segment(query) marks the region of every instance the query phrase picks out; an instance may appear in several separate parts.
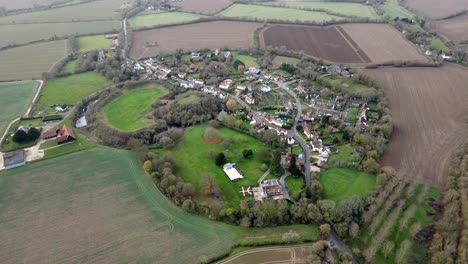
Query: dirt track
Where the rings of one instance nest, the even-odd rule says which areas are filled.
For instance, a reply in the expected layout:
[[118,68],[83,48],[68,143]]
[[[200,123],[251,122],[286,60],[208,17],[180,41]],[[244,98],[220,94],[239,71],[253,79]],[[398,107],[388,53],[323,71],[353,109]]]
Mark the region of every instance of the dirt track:
[[468,40],[468,14],[449,19],[431,22],[431,29],[440,34],[446,37],[451,40],[456,41]]
[[176,7],[180,7],[180,10],[186,12],[190,12],[210,15],[217,13],[229,6],[232,2],[229,0],[184,0],[180,2],[172,2],[171,5]]
[[131,58],[142,58],[162,54],[175,52],[178,48],[188,51],[192,50],[194,51],[206,48],[213,49],[228,48],[235,49],[253,47],[253,33],[261,24],[257,23],[218,21],[212,22],[198,23],[186,25],[140,31],[133,33],[133,42],[130,54]]
[[394,130],[392,140],[382,160],[382,165],[390,165],[396,168],[401,175],[435,186],[442,186],[447,170],[448,161],[451,154],[468,136],[468,90],[465,86],[468,82],[468,69],[455,65],[446,65],[439,68],[402,68],[366,70],[367,74],[379,80],[389,101],[394,124]]

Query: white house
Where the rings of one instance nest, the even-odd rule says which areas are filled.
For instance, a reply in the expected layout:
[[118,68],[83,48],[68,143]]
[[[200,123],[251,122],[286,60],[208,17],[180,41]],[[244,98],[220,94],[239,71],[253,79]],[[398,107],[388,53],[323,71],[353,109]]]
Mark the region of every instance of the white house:
[[239,85],[235,88],[242,91],[244,91],[246,88],[246,86]]
[[232,181],[238,180],[243,178],[243,176],[239,173],[235,167],[235,163],[228,163],[223,166],[223,169],[225,173],[229,178]]
[[255,99],[249,94],[244,97],[244,98],[247,104],[251,105],[255,103]]
[[267,93],[271,91],[271,87],[267,85],[263,85],[260,89],[263,93]]
[[219,84],[219,88],[226,90],[230,88],[230,87],[233,82],[231,79],[227,79],[225,80]]

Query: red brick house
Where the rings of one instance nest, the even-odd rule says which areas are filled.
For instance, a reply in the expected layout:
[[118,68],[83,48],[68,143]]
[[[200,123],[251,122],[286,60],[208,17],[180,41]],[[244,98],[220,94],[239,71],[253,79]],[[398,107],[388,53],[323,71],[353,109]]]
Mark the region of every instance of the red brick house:
[[65,125],[61,128],[57,128],[54,130],[47,132],[43,133],[42,138],[45,139],[50,139],[55,137],[56,139],[57,144],[61,144],[69,142],[76,140],[76,136],[74,134],[73,130]]

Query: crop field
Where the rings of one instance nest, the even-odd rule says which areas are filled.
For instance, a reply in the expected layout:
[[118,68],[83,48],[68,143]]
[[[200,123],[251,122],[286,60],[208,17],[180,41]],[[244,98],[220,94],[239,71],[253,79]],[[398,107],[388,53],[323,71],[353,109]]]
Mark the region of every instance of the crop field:
[[31,79],[36,78],[40,78],[43,72],[47,72],[59,61],[69,54],[67,41],[63,40],[59,40],[57,41],[41,43],[0,51],[0,81],[19,80]]
[[468,40],[468,14],[463,15],[459,16],[449,19],[435,21],[431,22],[431,29],[453,41],[459,41]]
[[307,257],[309,256],[311,249],[309,246],[290,246],[288,247],[272,247],[258,248],[245,251],[240,253],[225,260],[219,262],[219,264],[233,264],[256,263],[307,263]]
[[5,263],[29,262],[34,263],[133,263],[194,263],[224,252],[238,237],[238,229],[185,213],[170,203],[162,194],[157,191],[151,181],[144,173],[134,155],[129,152],[100,147],[64,156],[35,163],[17,169],[0,172],[0,206],[2,227],[0,231],[0,262]]
[[55,104],[65,104],[72,105],[87,96],[110,85],[110,83],[102,76],[95,72],[88,72],[84,73],[69,76],[52,79],[47,81],[38,102],[35,107],[35,112],[44,111],[48,112],[54,109],[48,106]]
[[[184,134],[184,141],[175,148],[169,151],[176,161],[177,169],[177,175],[182,177],[186,181],[191,182],[197,190],[200,188],[200,180],[203,175],[209,173],[213,174],[225,198],[230,207],[239,208],[240,196],[239,189],[243,186],[247,187],[257,185],[257,180],[265,173],[260,168],[262,163],[259,157],[259,152],[265,148],[262,143],[251,137],[229,129],[224,127],[218,130],[218,134],[222,137],[224,141],[232,141],[229,147],[223,147],[223,143],[213,144],[204,143],[203,135],[208,126],[205,125],[187,128]],[[235,182],[231,182],[221,167],[216,166],[215,161],[215,156],[222,151],[227,157],[228,162],[235,162],[245,178]],[[253,158],[249,159],[242,158],[237,163],[237,155],[246,149],[251,149],[253,152]],[[211,149],[216,155],[211,158],[208,153]]]
[[466,101],[468,94],[466,87],[468,80],[468,71],[464,67],[453,65],[445,65],[438,68],[419,68],[366,70],[365,73],[376,79],[380,82],[389,101],[394,127],[392,139],[382,159],[382,165],[390,165],[396,168],[402,176],[406,177],[435,186],[442,186],[447,169],[449,157],[454,150],[463,143],[468,133],[468,127],[466,123],[468,119],[468,105]]
[[0,6],[4,7],[8,10],[12,10],[21,9],[32,8],[36,5],[42,5],[44,6],[56,3],[68,1],[66,0],[13,0],[15,1],[9,0],[0,0]]
[[217,13],[232,4],[231,0],[182,0],[184,1],[172,2],[171,4],[172,6],[179,7],[181,11],[195,13],[204,14],[208,15]]
[[0,47],[4,47],[15,44],[24,44],[36,41],[49,39],[55,36],[60,37],[64,37],[73,34],[77,35],[90,34],[95,34],[109,32],[118,32],[121,26],[119,21],[115,20],[110,20],[108,21],[75,22],[71,23],[58,23],[36,24],[26,24],[4,25],[0,25],[0,34],[3,38],[0,38]]
[[260,33],[260,47],[266,47],[270,46],[278,48],[284,47],[290,50],[297,51],[303,51],[305,54],[328,61],[344,63],[369,63],[370,61],[366,54],[360,50],[356,51],[339,30],[338,27],[333,26],[327,27],[306,26],[284,25],[274,25],[267,28]]
[[191,22],[195,21],[206,16],[195,14],[180,12],[166,12],[162,13],[160,12],[158,13],[153,13],[135,16],[130,18],[129,21],[132,28],[137,30],[138,29],[148,28],[160,26],[165,25],[170,25]]
[[104,49],[105,50],[110,49],[110,48],[112,44],[112,40],[108,39],[101,35],[97,36],[93,36],[79,37],[77,40],[78,48],[78,52],[84,52],[94,50]]
[[375,175],[362,171],[346,168],[330,168],[321,170],[320,179],[323,189],[324,199],[333,200],[338,204],[341,201],[354,195],[363,195],[375,189],[376,178]]
[[464,0],[444,0],[442,5],[439,0],[405,0],[405,5],[416,11],[421,14],[430,18],[437,19],[441,19],[460,12],[464,10],[468,10],[468,1]]
[[277,2],[265,2],[266,5],[286,7],[290,8],[294,8],[316,10],[324,10],[333,14],[337,14],[345,16],[351,16],[363,18],[378,18],[378,16],[374,9],[370,5],[366,5],[357,3],[349,3],[343,2],[337,3],[337,2],[301,1],[281,1]]
[[166,91],[162,88],[157,88],[153,87],[151,88],[141,88],[123,92],[123,94],[107,105],[104,109],[104,114],[111,126],[123,131],[132,131],[147,127],[150,121],[144,118],[145,110],[158,98],[166,94]]
[[409,10],[399,4],[399,0],[386,0],[382,8],[386,15],[393,19],[397,17],[402,18],[406,18],[410,19],[415,17],[415,14],[413,13]]
[[328,14],[324,12],[319,12],[302,10],[298,9],[288,8],[275,7],[271,6],[249,5],[245,4],[233,4],[228,8],[216,15],[224,17],[235,18],[245,18],[254,19],[260,21],[266,21],[275,20],[295,22],[297,21],[308,22],[314,22],[318,23],[327,22],[333,20],[342,20],[345,18],[337,16]]
[[131,58],[143,58],[153,56],[159,54],[170,53],[174,52],[178,49],[189,50],[198,50],[206,48],[213,49],[226,48],[235,49],[253,47],[253,34],[256,28],[261,25],[257,23],[239,22],[216,21],[212,22],[200,23],[170,27],[133,32],[133,44],[130,52]]
[[398,31],[389,25],[385,24],[345,24],[341,26],[344,30],[357,45],[357,46],[361,48],[374,63],[380,63],[392,61],[417,61],[426,62],[427,60],[424,56],[420,54],[416,47],[405,39]]
[[26,110],[29,104],[31,103],[39,83],[35,81],[23,81],[21,82],[12,82],[0,83],[0,138],[2,137],[9,123],[15,119],[20,117]]

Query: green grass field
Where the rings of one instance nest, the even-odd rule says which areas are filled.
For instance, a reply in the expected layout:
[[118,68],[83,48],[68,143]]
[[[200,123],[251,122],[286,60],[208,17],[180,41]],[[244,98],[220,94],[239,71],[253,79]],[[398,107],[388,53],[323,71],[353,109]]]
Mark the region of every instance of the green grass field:
[[69,54],[66,40],[57,40],[59,41],[46,42],[0,51],[0,62],[0,81],[20,80],[24,80],[36,78],[40,78],[43,72],[50,71],[55,64]]
[[322,185],[324,199],[332,200],[338,203],[343,200],[354,195],[362,195],[374,190],[375,188],[376,179],[374,175],[361,171],[345,168],[330,168],[328,169],[322,169],[320,176],[320,180]]
[[21,126],[26,126],[38,128],[43,125],[41,124],[43,123],[41,118],[37,118],[39,119],[23,120],[17,120],[17,121],[13,123],[8,132],[9,136],[6,137],[6,139],[1,146],[1,150],[6,151],[11,151],[23,148],[25,148],[33,146],[36,142],[37,141],[30,141],[19,143],[13,141],[13,137],[9,135],[14,134],[18,129]]
[[359,113],[359,108],[354,106],[351,106],[349,109],[348,116],[347,114],[346,122],[348,122],[354,124],[357,122],[357,117]]
[[407,18],[409,19],[415,17],[415,14],[399,4],[398,0],[386,0],[385,4],[382,7],[382,8],[386,15],[390,17],[390,19],[393,19],[397,17],[402,18]]
[[218,15],[226,17],[245,18],[252,18],[264,21],[267,20],[276,20],[289,21],[294,22],[298,20],[304,22],[325,22],[333,20],[343,20],[344,18],[339,16],[329,15],[323,12],[315,12],[289,8],[285,8],[266,6],[253,5],[243,4],[233,4],[228,8],[218,14]]
[[112,40],[110,39],[106,39],[103,35],[99,35],[97,36],[90,36],[82,37],[78,38],[77,43],[78,41],[78,52],[84,52],[94,50],[102,50],[100,49],[107,50],[112,46]]
[[0,26],[0,34],[3,38],[0,38],[0,48],[14,44],[24,44],[36,41],[49,39],[55,36],[60,37],[65,37],[71,34],[79,35],[90,34],[96,34],[110,32],[118,32],[121,27],[120,20],[107,20],[103,21],[76,22],[68,23],[51,23],[43,24],[39,23],[27,24],[13,24]]
[[313,240],[317,238],[317,225],[299,225],[263,228],[243,228],[212,221],[205,218],[185,213],[174,205],[156,189],[149,177],[145,175],[134,154],[130,152],[101,147],[91,149],[68,155],[29,164],[20,168],[0,172],[0,209],[2,213],[2,226],[0,236],[9,238],[0,240],[0,258],[7,258],[14,263],[21,262],[26,258],[36,263],[46,259],[53,259],[57,263],[84,262],[97,263],[104,259],[116,263],[166,263],[171,264],[200,262],[226,252],[234,244],[281,242],[283,234],[292,231],[298,234],[296,241]]
[[337,146],[338,152],[338,153],[330,155],[329,162],[330,164],[334,164],[334,166],[349,166],[355,163],[359,162],[359,156],[356,152],[355,154],[355,149],[349,144],[343,144],[345,145],[341,145]]
[[206,16],[196,14],[180,12],[167,12],[163,13],[159,12],[160,13],[152,13],[141,15],[135,16],[130,18],[129,21],[130,24],[133,29],[138,29],[155,27],[164,25],[168,25],[186,23],[195,21]]
[[[243,186],[256,186],[258,180],[264,173],[260,168],[262,163],[259,157],[258,153],[266,147],[263,144],[251,137],[229,129],[224,127],[218,130],[220,136],[225,140],[231,139],[233,143],[229,148],[224,149],[221,144],[208,144],[203,141],[203,134],[208,125],[202,125],[185,129],[184,141],[173,150],[167,151],[175,158],[177,166],[177,175],[182,177],[186,181],[191,182],[197,190],[200,188],[200,180],[203,174],[210,173],[214,174],[217,182],[224,196],[225,200],[230,207],[239,208],[239,204],[241,197],[238,189]],[[221,150],[225,153],[229,162],[236,162],[244,178],[235,182],[231,182],[221,167],[216,166],[215,161],[215,157]],[[251,149],[255,155],[250,159],[243,158],[237,163],[237,154],[245,149]],[[214,150],[215,156],[209,158],[208,151]]]
[[275,67],[279,67],[283,64],[290,64],[296,66],[300,61],[299,59],[290,57],[280,56],[275,56],[274,60],[273,61],[273,65],[274,63]]
[[35,81],[23,81],[21,82],[12,82],[0,83],[0,137],[2,136],[6,129],[9,123],[15,119],[21,117],[24,113],[33,99],[36,91],[39,85],[39,83]]
[[306,9],[321,10],[325,10],[333,14],[337,14],[347,16],[353,16],[363,18],[378,18],[378,16],[374,9],[369,5],[365,5],[357,3],[333,2],[313,2],[292,1],[288,2],[270,2],[266,3],[267,5],[288,7],[295,8]]
[[87,72],[84,73],[48,80],[45,86],[41,96],[35,108],[35,112],[42,111],[46,111],[50,112],[55,110],[49,106],[55,104],[65,104],[72,105],[85,97],[110,85],[111,83],[102,76],[95,72]]
[[68,73],[74,73],[76,69],[76,62],[77,62],[76,60],[72,60],[72,61],[67,62],[63,68],[62,69],[63,72]]
[[166,90],[160,87],[154,87],[150,88],[143,88],[126,91],[120,96],[107,105],[104,109],[104,114],[111,126],[123,131],[134,131],[145,127],[149,125],[143,114],[148,107],[158,98],[166,94]]
[[437,50],[438,51],[446,52],[450,50],[439,38],[435,37],[434,36],[431,40],[432,47],[433,45]]
[[255,58],[247,55],[242,55],[237,53],[233,53],[233,61],[238,60],[244,63],[246,68],[247,69],[251,67],[258,67],[258,65]]

